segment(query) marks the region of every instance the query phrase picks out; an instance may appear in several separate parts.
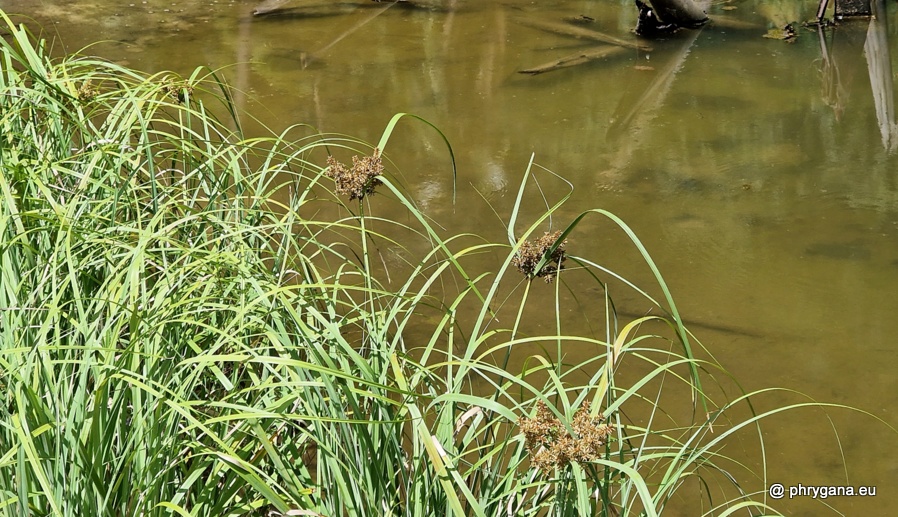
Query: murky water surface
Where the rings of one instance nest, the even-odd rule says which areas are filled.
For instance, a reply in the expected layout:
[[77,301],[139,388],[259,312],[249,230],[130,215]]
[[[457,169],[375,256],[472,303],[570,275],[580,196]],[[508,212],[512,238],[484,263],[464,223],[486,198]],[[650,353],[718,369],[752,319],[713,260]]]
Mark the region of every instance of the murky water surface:
[[[247,95],[238,100],[276,131],[298,122],[375,141],[394,112],[413,112],[444,130],[459,157],[459,206],[452,207],[447,155],[435,134],[424,126],[406,125],[389,150],[424,209],[437,220],[501,240],[505,232],[493,209],[506,218],[529,156],[574,184],[574,200],[559,217],[572,217],[586,208],[603,207],[623,217],[649,246],[691,328],[748,389],[777,385],[797,389],[819,400],[852,404],[898,426],[896,337],[898,333],[898,133],[894,105],[898,50],[896,4],[874,22],[859,19],[822,34],[801,28],[794,43],[762,38],[768,28],[813,17],[816,1],[717,1],[708,10],[718,21],[700,31],[652,42],[653,51],[627,50],[588,63],[531,77],[517,72],[596,47],[593,42],[543,30],[532,24],[588,15],[584,26],[629,40],[637,12],[629,2],[613,0],[528,1],[520,0],[422,0],[419,8],[366,1],[294,0],[266,18],[249,15],[258,2],[225,0],[0,0],[0,8],[32,16],[69,52],[94,43],[90,52],[148,71],[171,69],[185,73],[200,65],[217,68]],[[771,426],[771,482],[846,484],[826,418],[806,413]],[[871,418],[839,415],[851,483],[879,486],[876,500],[838,502],[847,514],[879,514],[898,503],[896,437],[879,431]],[[596,219],[573,237],[579,255],[590,256],[639,281],[649,277]],[[564,183],[546,180],[542,186],[551,200],[567,192]],[[642,308],[623,297],[622,308],[638,313]]]

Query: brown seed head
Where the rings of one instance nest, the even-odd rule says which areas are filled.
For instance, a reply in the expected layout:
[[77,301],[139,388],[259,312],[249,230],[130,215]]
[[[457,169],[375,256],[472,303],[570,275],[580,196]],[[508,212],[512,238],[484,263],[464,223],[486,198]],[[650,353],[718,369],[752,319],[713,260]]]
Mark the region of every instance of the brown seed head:
[[547,283],[551,283],[555,278],[559,270],[564,268],[563,263],[566,259],[565,252],[567,240],[562,241],[551,254],[548,263],[536,272],[537,265],[561,235],[561,230],[551,233],[547,232],[541,237],[533,241],[524,241],[512,260],[512,264],[523,274],[529,278],[543,277]]
[[172,78],[168,78],[163,85],[163,90],[167,96],[168,96],[173,100],[179,103],[184,103],[189,95],[193,95],[194,89],[187,81],[176,81]]
[[100,93],[99,89],[93,86],[92,81],[88,79],[80,86],[77,92],[77,97],[82,103],[86,103],[94,100]]
[[328,156],[326,175],[335,180],[337,192],[342,195],[349,195],[350,200],[361,199],[370,194],[374,194],[377,186],[382,183],[376,178],[381,175],[384,169],[381,158],[379,149],[375,149],[372,155],[364,157],[353,156],[353,166],[349,168],[339,162],[332,156]]
[[537,402],[535,418],[521,417],[518,422],[519,428],[525,439],[525,446],[530,454],[532,463],[543,472],[549,472],[557,468],[562,468],[573,462],[583,463],[593,461],[602,457],[605,446],[614,429],[612,425],[604,424],[604,416],[591,417],[589,413],[589,403],[587,402],[575,413],[571,423],[573,434],[569,433],[562,424],[542,402]]

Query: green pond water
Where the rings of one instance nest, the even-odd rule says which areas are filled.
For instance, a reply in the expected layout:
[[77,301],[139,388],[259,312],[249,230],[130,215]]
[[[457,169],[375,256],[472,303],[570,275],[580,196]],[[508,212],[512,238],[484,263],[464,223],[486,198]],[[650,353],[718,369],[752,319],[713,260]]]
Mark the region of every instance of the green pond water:
[[[573,200],[555,218],[560,226],[587,208],[602,207],[622,217],[643,240],[669,283],[680,312],[700,339],[748,390],[777,385],[797,390],[817,400],[853,405],[898,426],[898,298],[898,129],[894,106],[898,51],[898,5],[891,1],[877,18],[849,21],[825,32],[802,28],[791,43],[762,37],[771,28],[814,17],[817,1],[714,1],[707,10],[717,21],[702,29],[651,42],[652,51],[627,49],[603,59],[535,76],[517,72],[596,46],[594,42],[541,30],[532,24],[587,15],[583,26],[632,41],[637,10],[627,1],[422,0],[422,8],[361,1],[293,0],[268,17],[251,17],[256,1],[67,0],[0,0],[0,9],[30,16],[59,50],[76,51],[91,43],[90,52],[145,71],[174,70],[185,73],[200,65],[218,68],[238,90],[237,102],[277,132],[296,122],[376,142],[392,114],[405,111],[424,117],[445,132],[458,156],[458,202],[453,206],[448,155],[437,134],[420,124],[401,125],[388,149],[407,186],[427,214],[449,228],[503,241],[509,213],[529,157],[574,184]],[[768,423],[769,481],[795,485],[845,485],[845,472],[829,421],[820,411],[804,411]],[[828,500],[847,515],[885,515],[898,501],[898,438],[868,416],[833,410],[852,485],[877,485],[877,497]],[[651,278],[609,224],[590,218],[572,235],[569,247],[641,283]],[[543,194],[552,202],[568,192],[567,183],[542,175]],[[617,301],[623,313],[639,314],[648,308],[623,291]],[[793,503],[795,515],[820,515],[825,508],[807,499]]]

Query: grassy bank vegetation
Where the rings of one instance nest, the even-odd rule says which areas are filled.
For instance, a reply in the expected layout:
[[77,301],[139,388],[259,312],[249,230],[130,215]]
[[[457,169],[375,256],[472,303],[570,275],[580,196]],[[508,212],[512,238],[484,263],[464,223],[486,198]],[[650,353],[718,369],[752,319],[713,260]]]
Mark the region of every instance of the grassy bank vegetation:
[[[402,115],[393,118],[377,146],[298,128],[267,138],[244,138],[226,87],[209,71],[187,77],[142,74],[101,60],[79,57],[50,60],[41,44],[5,19],[11,33],[0,47],[0,515],[603,515],[659,515],[675,502],[701,514],[769,514],[763,470],[726,457],[724,445],[736,432],[759,438],[757,423],[767,415],[750,412],[746,394],[725,400],[715,377],[724,375],[684,327],[662,277],[639,240],[621,220],[602,210],[590,210],[552,234],[544,232],[564,198],[533,221],[519,221],[525,188],[539,168],[524,170],[516,206],[508,219],[508,243],[491,243],[469,235],[450,235],[427,218],[397,185],[384,153]],[[645,291],[574,251],[580,222],[601,217],[625,235],[656,279]],[[561,316],[569,310],[564,292],[584,283],[601,293],[584,305],[602,323],[599,335],[567,334]],[[657,308],[652,316],[619,321],[605,287],[609,280],[628,287]],[[386,275],[379,254],[384,247],[406,245],[429,250]],[[368,213],[386,200],[406,208],[405,222],[379,220]],[[554,322],[553,333],[528,331],[526,316],[534,305]],[[566,347],[591,347],[599,352],[584,364],[564,364]],[[476,270],[470,257],[488,252],[500,258],[492,271]]]

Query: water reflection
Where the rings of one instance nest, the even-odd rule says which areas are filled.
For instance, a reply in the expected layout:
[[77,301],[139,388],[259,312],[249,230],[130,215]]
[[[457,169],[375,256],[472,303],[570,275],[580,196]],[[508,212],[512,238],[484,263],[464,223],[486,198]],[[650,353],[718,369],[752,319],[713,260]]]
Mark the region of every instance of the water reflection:
[[893,78],[889,48],[887,22],[884,0],[874,0],[872,5],[874,15],[869,24],[864,52],[867,61],[875,108],[876,115],[881,135],[883,147],[889,151],[894,151],[898,146],[898,128],[895,118]]
[[846,92],[842,80],[838,65],[833,58],[832,53],[827,42],[827,35],[832,33],[832,31],[826,31],[823,26],[818,26],[817,31],[821,55],[821,68],[820,70],[822,81],[821,91],[823,102],[833,110],[836,120],[840,121],[843,112],[845,108],[846,98]]
[[608,144],[617,148],[618,152],[609,160],[609,168],[605,174],[615,177],[629,165],[632,156],[639,148],[641,130],[650,126],[650,121],[664,104],[676,76],[682,67],[702,29],[690,31],[689,35],[676,44],[670,53],[660,63],[646,69],[655,72],[655,78],[640,92],[636,89],[638,96],[634,101],[629,93],[624,95],[618,104],[605,135]]
[[[849,93],[844,82],[842,69],[848,69],[849,77],[857,74],[857,61],[855,57],[860,50],[865,57],[870,86],[872,91],[873,107],[882,145],[887,152],[892,153],[898,148],[898,125],[895,117],[893,72],[891,54],[889,46],[888,15],[884,0],[875,0],[871,3],[874,14],[867,22],[858,20],[847,22],[838,27],[827,29],[817,26],[817,32],[821,55],[822,95],[824,103],[832,108],[837,121],[841,121],[848,102]],[[862,41],[860,23],[866,23],[866,32]],[[832,38],[832,43],[828,43],[828,38]]]

